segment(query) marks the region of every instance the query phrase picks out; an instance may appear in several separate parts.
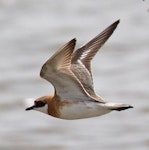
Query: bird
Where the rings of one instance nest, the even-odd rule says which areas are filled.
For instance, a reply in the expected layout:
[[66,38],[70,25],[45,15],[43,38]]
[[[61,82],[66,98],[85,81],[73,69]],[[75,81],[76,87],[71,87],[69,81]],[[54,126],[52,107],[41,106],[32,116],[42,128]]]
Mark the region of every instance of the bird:
[[35,110],[60,119],[71,120],[88,118],[101,116],[114,111],[120,111],[128,109],[134,107],[130,105],[123,103],[119,103],[109,102],[105,100],[96,94],[94,90],[93,79],[91,68],[91,61],[98,51],[109,38],[112,34],[116,28],[120,21],[119,19],[112,24],[91,40],[86,44],[76,50],[75,51],[76,39],[74,38],[68,42],[62,47],[51,57],[44,63],[42,67],[40,72],[40,76],[52,84],[54,88],[54,93],[49,95],[40,97],[36,99],[33,99],[33,103],[31,106],[31,101],[29,98],[29,106],[25,110]]

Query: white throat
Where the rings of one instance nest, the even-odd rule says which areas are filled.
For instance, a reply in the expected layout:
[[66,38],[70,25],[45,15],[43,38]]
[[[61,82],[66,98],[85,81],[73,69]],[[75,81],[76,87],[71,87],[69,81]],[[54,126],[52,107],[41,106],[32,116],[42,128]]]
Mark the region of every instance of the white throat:
[[46,114],[48,114],[48,105],[46,104],[45,106],[32,109]]

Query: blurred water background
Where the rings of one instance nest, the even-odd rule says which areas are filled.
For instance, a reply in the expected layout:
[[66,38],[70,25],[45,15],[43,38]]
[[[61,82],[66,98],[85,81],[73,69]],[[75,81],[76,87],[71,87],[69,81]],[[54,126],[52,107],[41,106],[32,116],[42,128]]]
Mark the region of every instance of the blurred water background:
[[[149,9],[149,0],[127,0],[123,1],[117,0],[112,0],[108,1],[102,0],[72,0],[1,0],[0,3],[0,150],[76,150],[92,150],[148,150],[149,148]],[[72,121],[67,121],[53,118],[38,112],[33,111],[27,112],[24,111],[25,107],[23,104],[24,99],[31,97],[35,98],[53,93],[53,87],[47,82],[39,77],[39,72],[42,65],[58,48],[74,37],[78,39],[77,47],[81,46],[99,33],[117,19],[121,19],[120,24],[112,36],[96,56],[92,63],[92,68],[94,76],[94,84],[97,93],[109,101],[116,102],[124,102],[132,105],[136,108],[127,111],[119,112],[115,112],[101,117]]]

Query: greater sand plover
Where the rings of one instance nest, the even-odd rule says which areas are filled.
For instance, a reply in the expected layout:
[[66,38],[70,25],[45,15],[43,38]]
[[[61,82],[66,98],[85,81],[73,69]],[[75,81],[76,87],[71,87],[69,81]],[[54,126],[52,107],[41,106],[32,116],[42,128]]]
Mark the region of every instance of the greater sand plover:
[[[73,39],[66,44],[57,52],[49,59],[46,62],[42,67],[40,72],[40,76],[50,82],[54,86],[55,92],[53,95],[44,96],[34,100],[33,105],[31,105],[25,110],[36,110],[52,116],[58,118],[70,120],[76,119],[80,119],[100,116],[108,113],[112,111],[119,111],[131,108],[134,108],[128,104],[108,102],[99,96],[96,95],[94,89],[93,85],[93,81],[91,69],[91,61],[97,52],[101,47],[108,39],[116,28],[119,22],[119,20],[112,24],[102,32],[86,44],[80,48],[74,51],[75,46],[76,42],[76,39]],[[30,99],[30,103],[32,102]]]

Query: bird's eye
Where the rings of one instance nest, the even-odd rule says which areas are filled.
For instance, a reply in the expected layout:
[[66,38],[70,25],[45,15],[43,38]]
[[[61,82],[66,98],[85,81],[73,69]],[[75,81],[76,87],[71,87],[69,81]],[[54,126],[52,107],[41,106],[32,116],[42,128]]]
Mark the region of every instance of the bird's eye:
[[46,103],[41,101],[35,101],[35,107],[42,107],[46,105]]

